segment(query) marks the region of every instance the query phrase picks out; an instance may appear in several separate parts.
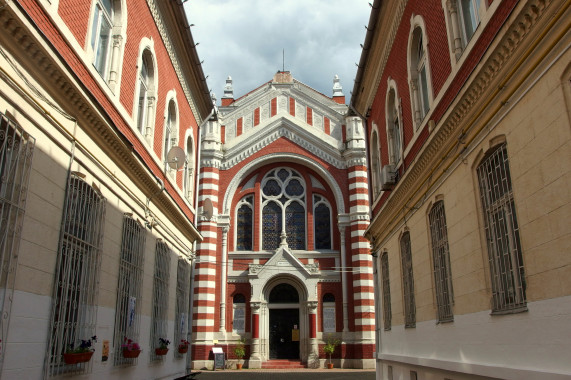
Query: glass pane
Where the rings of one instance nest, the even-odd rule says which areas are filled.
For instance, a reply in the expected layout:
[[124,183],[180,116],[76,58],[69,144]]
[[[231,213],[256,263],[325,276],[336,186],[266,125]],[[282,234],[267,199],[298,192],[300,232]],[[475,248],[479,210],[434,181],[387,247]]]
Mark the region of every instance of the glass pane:
[[304,190],[303,186],[302,185],[299,180],[295,179],[292,179],[288,184],[286,188],[286,194],[290,196],[299,196],[303,194]]
[[252,210],[248,205],[243,205],[238,209],[237,224],[237,250],[252,250],[252,233],[253,215]]
[[287,242],[290,249],[300,250],[305,249],[305,211],[303,206],[297,202],[293,202],[286,208],[286,228]]
[[315,208],[314,218],[315,228],[315,249],[331,249],[331,229],[330,212],[329,208],[326,204],[322,203]]
[[283,181],[285,181],[286,178],[289,177],[289,172],[287,170],[283,169],[281,169],[278,173],[278,177]]
[[103,7],[110,17],[111,16],[113,15],[112,3],[112,0],[100,0],[101,3]]
[[428,113],[429,107],[428,88],[427,84],[427,80],[426,67],[425,68],[424,64],[419,73],[420,79],[420,84],[422,106],[422,117],[423,117]]
[[276,180],[270,180],[268,181],[267,181],[263,189],[263,191],[264,195],[269,196],[276,196],[280,194],[281,192],[281,187]]
[[263,209],[262,213],[263,215],[263,227],[263,245],[262,249],[267,250],[273,250],[279,248],[280,236],[282,229],[282,213],[281,208],[276,202],[269,202]]

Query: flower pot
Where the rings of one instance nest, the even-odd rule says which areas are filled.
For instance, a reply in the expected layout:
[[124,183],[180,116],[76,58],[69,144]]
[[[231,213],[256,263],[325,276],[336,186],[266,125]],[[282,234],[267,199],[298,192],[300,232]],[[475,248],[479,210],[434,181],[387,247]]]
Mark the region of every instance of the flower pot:
[[157,348],[155,349],[155,353],[157,356],[161,356],[166,355],[169,349],[167,348]]
[[123,357],[126,358],[137,358],[139,355],[141,351],[142,350],[123,350]]
[[327,368],[329,369],[333,369],[334,366],[333,363],[327,363]]
[[243,365],[242,363],[237,363],[236,366],[237,370],[241,370]]
[[77,353],[63,353],[64,361],[67,364],[76,364],[86,362],[88,362],[91,358],[94,352],[95,351],[87,351],[89,352]]
[[187,345],[185,346],[179,346],[178,348],[178,352],[182,354],[187,353],[188,351],[188,347]]

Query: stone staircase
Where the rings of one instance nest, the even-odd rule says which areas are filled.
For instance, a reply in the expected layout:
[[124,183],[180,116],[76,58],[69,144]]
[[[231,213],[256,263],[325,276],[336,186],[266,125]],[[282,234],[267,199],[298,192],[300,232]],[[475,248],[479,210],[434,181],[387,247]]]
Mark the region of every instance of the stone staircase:
[[306,364],[303,363],[299,360],[277,359],[273,359],[262,363],[262,369],[294,369],[307,368]]

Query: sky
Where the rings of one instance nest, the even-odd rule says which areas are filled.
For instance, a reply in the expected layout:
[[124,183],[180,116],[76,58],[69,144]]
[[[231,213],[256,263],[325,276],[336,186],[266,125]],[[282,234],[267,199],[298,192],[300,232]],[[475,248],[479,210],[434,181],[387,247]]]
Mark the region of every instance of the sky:
[[338,74],[347,103],[349,102],[361,52],[360,44],[364,43],[370,12],[369,0],[191,0],[185,2],[185,8],[194,40],[198,44],[197,49],[210,91],[214,93],[220,103],[227,77],[232,76],[235,100],[271,80],[278,70],[290,71],[293,77],[327,96],[332,97],[333,77]]

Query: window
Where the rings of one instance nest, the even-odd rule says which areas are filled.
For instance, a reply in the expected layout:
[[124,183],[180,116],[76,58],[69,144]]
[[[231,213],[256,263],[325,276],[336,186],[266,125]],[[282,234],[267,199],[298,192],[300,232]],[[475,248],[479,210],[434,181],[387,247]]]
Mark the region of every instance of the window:
[[[381,168],[380,151],[380,147],[378,137],[377,130],[373,130],[371,137],[371,171],[373,191],[374,196],[380,194],[381,190]],[[375,128],[376,124],[372,127]]]
[[323,333],[332,333],[336,332],[336,324],[335,311],[336,313],[335,304],[335,299],[334,295],[330,293],[326,293],[323,297],[323,305],[322,309],[323,317]]
[[139,342],[141,299],[141,292],[146,235],[145,228],[130,215],[124,215],[118,280],[116,309],[115,318],[114,347],[115,352],[114,359],[114,365],[120,365],[134,362],[137,360],[124,358],[121,353],[121,346],[125,338]]
[[274,250],[278,248],[281,241],[281,235],[284,234],[288,245],[290,249],[299,250],[305,249],[305,188],[303,180],[298,173],[288,168],[281,168],[272,171],[266,175],[262,181],[262,190],[263,250]]
[[524,268],[519,233],[519,229],[516,214],[506,145],[505,143],[490,151],[477,168],[481,202],[483,209],[493,295],[492,303],[494,312],[515,311],[524,310],[526,306],[526,288]]
[[404,309],[405,313],[405,327],[415,327],[416,322],[415,309],[414,285],[412,259],[410,234],[407,230],[402,236],[400,240],[401,260],[403,283]]
[[170,149],[177,144],[178,123],[177,108],[174,100],[171,99],[168,103],[168,107],[167,112],[166,119],[164,136],[163,153],[163,158],[166,163],[167,161],[167,156]]
[[154,93],[155,68],[153,55],[149,49],[144,49],[141,59],[138,79],[137,98],[138,103],[137,110],[136,125],[137,129],[142,136],[144,136],[149,144],[152,140],[152,128],[155,110],[155,91]]
[[2,243],[0,248],[0,295],[0,336],[5,341],[8,332],[10,311],[12,303],[16,269],[18,263],[19,247],[21,236],[20,232],[22,227],[25,211],[27,190],[29,185],[29,177],[35,143],[35,139],[29,135],[18,125],[0,113],[0,239]]
[[439,201],[434,204],[429,214],[429,218],[433,259],[433,264],[437,306],[437,315],[439,323],[453,320],[452,301],[453,303],[453,293],[450,266],[449,249],[447,235],[447,229],[444,205],[444,201]]
[[252,232],[253,228],[253,201],[254,197],[251,195],[242,199],[237,206],[238,209],[237,214],[237,251],[251,251],[253,243],[253,236]]
[[170,250],[164,242],[157,240],[156,244],[154,277],[153,286],[153,297],[151,334],[150,338],[151,344],[151,360],[159,360],[162,356],[155,355],[155,350],[159,345],[159,338],[167,339],[168,296],[170,259]]
[[62,233],[60,238],[54,285],[54,297],[52,307],[51,328],[49,340],[49,376],[54,376],[70,370],[86,373],[91,368],[91,364],[80,364],[71,368],[63,363],[62,354],[71,344],[76,345],[83,339],[87,339],[95,335],[96,315],[96,299],[100,265],[103,228],[103,220],[105,212],[105,200],[99,192],[84,181],[79,174],[72,173],[69,177],[62,221]]
[[233,296],[233,332],[238,333],[245,333],[245,315],[246,311],[245,304],[246,300],[244,295],[238,293]]
[[117,0],[95,0],[94,4],[89,41],[90,39],[90,46],[93,56],[93,65],[104,80],[113,90],[118,80],[118,73],[120,65],[120,57],[122,49],[123,33],[123,29],[121,26],[121,1]]
[[[188,329],[188,320],[189,298],[190,276],[190,266],[185,258],[179,258],[177,265],[177,277],[176,298],[175,323],[174,346],[176,349],[183,339],[187,341]],[[178,350],[175,350],[175,356],[179,358],[183,357],[183,354],[179,353]]]
[[314,195],[314,228],[315,250],[322,250],[331,249],[332,246],[331,241],[331,213],[328,201],[320,195]]
[[400,108],[398,99],[396,95],[396,91],[394,88],[390,88],[387,97],[387,136],[389,155],[389,163],[396,166],[401,161],[402,143],[400,119]]
[[[410,89],[414,123],[417,128],[421,125],[430,108],[431,90],[428,56],[426,49],[427,45],[423,28],[419,25],[415,25],[410,38],[409,49],[409,71]],[[422,20],[415,18],[415,22],[422,24]]]
[[388,253],[384,252],[381,257],[381,269],[382,281],[383,303],[383,318],[384,330],[391,330],[391,316],[392,318],[391,305],[390,285],[389,276],[389,270]]
[[449,41],[451,52],[456,61],[461,57],[462,53],[475,32],[480,22],[479,10],[480,6],[480,0],[445,0],[443,5],[446,10],[446,16]]
[[187,200],[192,204],[194,204],[193,200],[194,188],[194,171],[195,173],[194,164],[194,145],[193,140],[191,136],[188,136],[186,143],[186,157],[184,171],[184,184],[183,182],[184,189],[184,193]]

